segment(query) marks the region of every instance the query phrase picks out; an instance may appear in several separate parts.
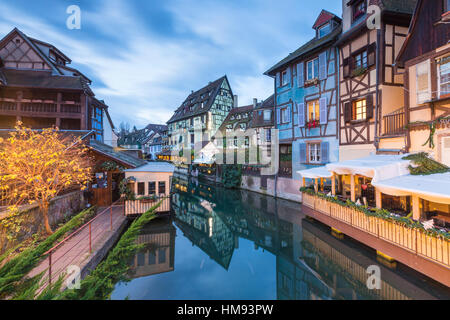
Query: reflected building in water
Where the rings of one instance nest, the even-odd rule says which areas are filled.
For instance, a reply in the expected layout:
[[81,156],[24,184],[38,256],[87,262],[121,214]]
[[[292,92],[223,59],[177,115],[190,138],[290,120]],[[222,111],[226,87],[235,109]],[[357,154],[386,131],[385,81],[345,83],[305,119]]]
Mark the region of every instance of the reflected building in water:
[[137,243],[144,245],[144,248],[137,253],[130,262],[131,267],[128,273],[128,276],[133,279],[173,271],[174,269],[175,245],[176,229],[173,225],[171,220],[166,218],[159,218],[152,221],[143,228],[137,239]]
[[[400,265],[398,271],[385,266],[376,260],[376,254],[368,249],[357,245],[347,239],[341,240],[331,235],[329,228],[319,223],[305,219],[298,204],[241,190],[225,190],[195,181],[182,181],[178,178],[175,182],[175,194],[172,201],[175,224],[191,242],[224,268],[228,270],[235,249],[239,249],[239,238],[244,238],[253,242],[256,249],[261,248],[276,256],[276,270],[277,298],[298,300],[323,299],[414,299],[450,298],[447,291],[423,281],[417,276],[411,277],[411,270],[405,272]],[[369,275],[366,271],[369,265],[378,265],[381,270],[381,289],[368,290],[367,281]]]

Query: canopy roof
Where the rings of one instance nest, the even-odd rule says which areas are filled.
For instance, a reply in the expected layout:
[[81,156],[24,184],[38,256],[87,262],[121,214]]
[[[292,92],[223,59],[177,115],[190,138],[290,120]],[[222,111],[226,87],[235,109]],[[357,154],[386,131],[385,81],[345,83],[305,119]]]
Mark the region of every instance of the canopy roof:
[[434,202],[450,204],[450,173],[441,173],[439,174],[435,174],[422,176],[418,175],[407,175],[390,179],[377,182],[371,184],[383,193],[395,196],[406,196],[417,195],[423,199]]
[[322,167],[317,167],[310,169],[297,171],[297,173],[301,175],[304,178],[310,179],[325,178],[331,178],[332,176],[331,172],[324,166],[320,166]]
[[156,172],[158,173],[167,172],[171,173],[174,172],[175,167],[173,164],[165,162],[150,162],[137,168],[125,170],[125,172]]
[[342,175],[346,174],[361,175],[367,177],[372,178],[372,183],[379,181],[393,178],[409,174],[408,166],[410,165],[410,161],[401,159],[406,155],[371,155],[371,156],[363,158],[327,164],[326,167],[329,171]]

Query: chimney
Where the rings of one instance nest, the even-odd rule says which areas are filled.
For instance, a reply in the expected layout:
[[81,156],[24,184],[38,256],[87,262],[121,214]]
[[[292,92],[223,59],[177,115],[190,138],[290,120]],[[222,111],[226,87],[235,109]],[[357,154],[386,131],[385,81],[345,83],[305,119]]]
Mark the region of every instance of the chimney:
[[253,108],[256,108],[257,106],[257,100],[258,102],[257,98],[254,98],[253,101]]
[[238,106],[238,95],[234,95],[233,106],[235,108],[239,107]]

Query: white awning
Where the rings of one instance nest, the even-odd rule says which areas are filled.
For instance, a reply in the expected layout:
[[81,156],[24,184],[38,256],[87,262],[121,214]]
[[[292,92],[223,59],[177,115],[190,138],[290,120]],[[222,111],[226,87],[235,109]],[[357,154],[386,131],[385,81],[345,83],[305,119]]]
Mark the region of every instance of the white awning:
[[301,170],[296,172],[301,175],[304,178],[310,179],[327,178],[331,178],[332,176],[331,172],[324,166],[320,167],[316,167],[311,169]]
[[409,174],[408,166],[410,165],[410,161],[401,159],[407,155],[371,155],[371,156],[363,158],[327,164],[326,167],[330,172],[334,172],[340,175],[352,174],[355,175],[361,175],[367,177],[372,178],[372,183],[397,177]]
[[416,195],[423,199],[433,202],[450,204],[450,173],[440,173],[442,174],[423,175],[425,176],[417,175],[407,175],[395,178],[372,183],[379,191],[385,194],[396,196],[407,196]]

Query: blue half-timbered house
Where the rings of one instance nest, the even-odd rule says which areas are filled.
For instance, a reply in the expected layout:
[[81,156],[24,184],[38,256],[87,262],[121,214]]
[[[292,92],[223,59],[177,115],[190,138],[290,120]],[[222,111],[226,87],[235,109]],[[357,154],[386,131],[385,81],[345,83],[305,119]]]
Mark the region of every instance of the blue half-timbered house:
[[315,166],[323,165],[329,162],[338,161],[339,157],[338,123],[337,119],[339,105],[338,90],[339,77],[338,63],[338,51],[335,44],[342,30],[341,19],[332,13],[322,10],[313,27],[315,31],[315,37],[272,67],[265,74],[274,78],[275,86],[275,118],[276,127],[279,131],[280,157],[278,177],[300,180],[296,171]]

